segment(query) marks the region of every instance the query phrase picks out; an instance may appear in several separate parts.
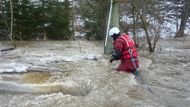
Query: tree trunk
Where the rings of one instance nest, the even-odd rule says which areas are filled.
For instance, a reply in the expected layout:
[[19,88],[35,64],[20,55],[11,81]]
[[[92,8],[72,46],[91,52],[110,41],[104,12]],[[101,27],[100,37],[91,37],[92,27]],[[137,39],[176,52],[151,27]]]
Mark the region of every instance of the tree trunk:
[[43,36],[43,40],[47,40],[47,34],[44,30]]
[[186,26],[187,20],[189,16],[189,10],[188,12],[190,5],[190,0],[186,0],[184,3],[183,12],[182,10],[181,17],[181,22],[179,30],[176,34],[176,37],[183,37],[184,35],[184,31]]
[[13,40],[12,37],[13,25],[13,13],[12,0],[10,0],[10,7],[11,17],[10,28],[10,32],[9,37],[11,41]]
[[74,20],[75,20],[74,16],[75,18],[74,13],[74,0],[70,1],[72,2],[72,10],[71,14],[72,20],[72,32],[71,30],[72,34],[72,39],[75,40],[74,29],[75,31]]
[[133,22],[133,26],[132,24],[133,28],[133,37],[136,47],[137,45],[137,39],[136,35],[137,37],[136,32],[136,26],[135,15],[135,11],[133,5],[132,8],[132,12]]
[[12,0],[10,0],[10,7],[11,17],[10,28],[10,32],[9,37],[11,41],[13,44],[14,48],[16,48],[16,45],[13,39],[13,9]]

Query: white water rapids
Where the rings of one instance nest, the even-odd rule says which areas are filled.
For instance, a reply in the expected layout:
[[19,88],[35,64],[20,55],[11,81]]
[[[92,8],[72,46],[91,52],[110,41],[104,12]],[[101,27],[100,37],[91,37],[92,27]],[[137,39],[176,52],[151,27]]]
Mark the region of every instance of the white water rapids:
[[[114,69],[119,62],[115,62],[109,66],[109,55],[103,55],[103,42],[93,41],[75,40],[77,41],[37,41],[17,42],[18,47],[14,50],[3,52],[0,53],[0,107],[129,107],[169,107],[167,106],[176,107],[188,107],[190,104],[190,88],[189,90],[190,82],[190,66],[189,45],[188,41],[182,42],[178,41],[176,46],[173,41],[165,41],[161,44],[162,50],[150,55],[145,51],[140,51],[140,70],[144,83],[142,81],[134,79],[133,75],[126,73],[117,73]],[[10,42],[0,42],[0,49],[4,49],[10,47]]]

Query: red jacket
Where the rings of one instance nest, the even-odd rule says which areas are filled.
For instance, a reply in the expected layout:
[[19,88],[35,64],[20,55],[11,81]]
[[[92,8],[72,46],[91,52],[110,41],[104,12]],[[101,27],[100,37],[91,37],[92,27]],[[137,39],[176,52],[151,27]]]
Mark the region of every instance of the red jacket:
[[[114,50],[120,51],[122,54],[120,58],[119,59],[121,60],[121,64],[118,66],[117,70],[120,71],[134,72],[135,69],[139,66],[138,63],[138,57],[137,59],[138,54],[137,49],[136,49],[134,41],[126,34],[123,34],[120,36],[113,42]],[[133,65],[132,56],[135,61],[135,66]],[[131,49],[132,54],[130,54],[129,49]]]
[[134,41],[130,38],[131,37],[125,34],[123,34],[115,40],[113,44],[115,50],[118,50],[122,52],[122,57],[120,58],[121,60],[126,59],[131,59],[132,58],[129,52],[129,47],[132,51],[132,54],[133,58],[137,58],[138,54],[137,49],[136,49]]

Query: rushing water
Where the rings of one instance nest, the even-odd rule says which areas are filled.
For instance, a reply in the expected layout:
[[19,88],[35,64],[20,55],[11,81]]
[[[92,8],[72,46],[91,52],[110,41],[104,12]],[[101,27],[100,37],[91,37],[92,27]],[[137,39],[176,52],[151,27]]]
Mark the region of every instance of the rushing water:
[[[21,42],[18,43],[18,48],[14,50],[1,53],[0,56],[0,100],[1,107],[80,107],[157,107],[169,107],[167,106],[176,107],[189,107],[190,103],[190,88],[189,90],[190,82],[190,63],[189,48],[190,45],[186,40],[185,45],[181,42],[172,41],[165,41],[160,44],[161,50],[160,49],[154,54],[150,55],[145,51],[140,52],[140,70],[143,81],[139,78],[135,79],[133,75],[125,73],[117,73],[114,69],[119,62],[115,62],[109,65],[109,56],[103,55],[103,42],[89,41],[75,40],[77,41],[43,41]],[[9,47],[9,43],[3,42],[5,43],[0,43],[0,48],[5,48]]]

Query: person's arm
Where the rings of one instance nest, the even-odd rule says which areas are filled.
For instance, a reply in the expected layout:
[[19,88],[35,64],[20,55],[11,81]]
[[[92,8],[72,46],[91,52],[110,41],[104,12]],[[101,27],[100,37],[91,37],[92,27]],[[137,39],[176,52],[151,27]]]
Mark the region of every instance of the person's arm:
[[113,60],[119,60],[121,58],[122,54],[122,48],[123,46],[122,41],[123,40],[119,39],[115,41],[113,45],[114,45],[114,52],[111,57],[110,62],[113,62]]
[[113,54],[112,55],[111,59],[115,60],[119,60],[122,55],[122,52],[119,50],[115,50]]

